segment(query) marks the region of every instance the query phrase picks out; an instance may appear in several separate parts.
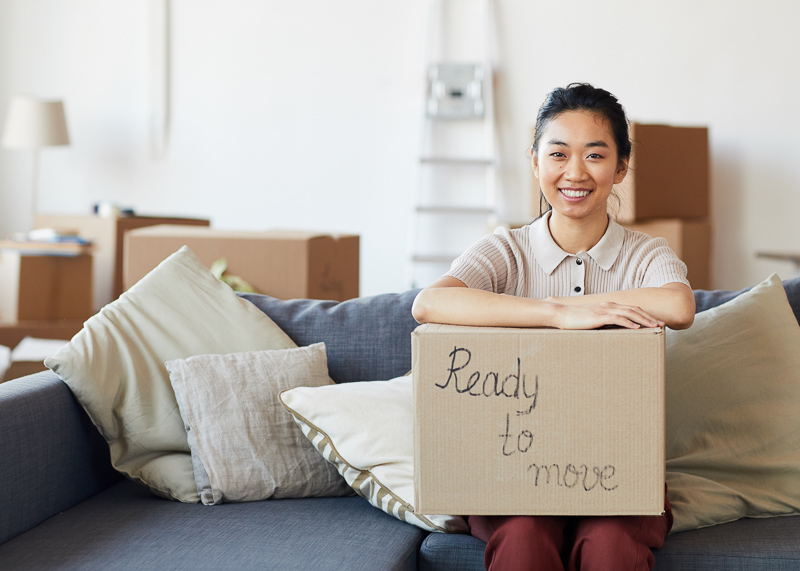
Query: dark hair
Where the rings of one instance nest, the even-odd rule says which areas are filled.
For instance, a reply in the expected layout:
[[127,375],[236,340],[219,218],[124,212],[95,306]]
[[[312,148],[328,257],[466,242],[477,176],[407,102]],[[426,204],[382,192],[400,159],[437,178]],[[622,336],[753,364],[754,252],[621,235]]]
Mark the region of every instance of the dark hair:
[[[589,111],[603,116],[608,122],[615,141],[619,160],[630,158],[632,146],[629,136],[629,123],[624,109],[615,96],[609,92],[586,83],[572,83],[564,88],[560,87],[553,90],[548,94],[538,112],[532,149],[533,157],[538,151],[540,139],[550,122],[562,113],[570,111]],[[542,213],[543,194],[540,198],[540,217]]]

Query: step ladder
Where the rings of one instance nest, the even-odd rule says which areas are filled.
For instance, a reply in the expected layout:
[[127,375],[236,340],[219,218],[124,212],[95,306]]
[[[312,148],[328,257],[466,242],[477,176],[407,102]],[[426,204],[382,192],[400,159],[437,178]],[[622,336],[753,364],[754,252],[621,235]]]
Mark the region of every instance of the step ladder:
[[[409,233],[407,286],[411,288],[429,285],[448,270],[453,260],[470,245],[498,226],[497,179],[497,137],[495,124],[493,74],[491,55],[492,0],[471,0],[473,9],[481,10],[481,17],[474,19],[482,26],[483,46],[481,57],[465,62],[433,57],[434,44],[441,34],[445,0],[431,0],[431,8],[425,110],[421,139],[417,191],[413,204],[411,228]],[[449,0],[463,8],[465,0]]]

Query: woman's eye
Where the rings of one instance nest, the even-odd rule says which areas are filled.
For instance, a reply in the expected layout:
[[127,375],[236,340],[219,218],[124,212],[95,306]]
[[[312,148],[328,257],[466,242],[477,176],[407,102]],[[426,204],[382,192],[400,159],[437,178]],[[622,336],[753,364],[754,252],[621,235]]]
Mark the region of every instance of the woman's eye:
[[592,153],[586,158],[595,159],[601,159],[604,157],[601,155],[596,153]]
[[550,154],[551,157],[558,158],[562,158],[566,156],[566,155],[560,152],[554,152]]

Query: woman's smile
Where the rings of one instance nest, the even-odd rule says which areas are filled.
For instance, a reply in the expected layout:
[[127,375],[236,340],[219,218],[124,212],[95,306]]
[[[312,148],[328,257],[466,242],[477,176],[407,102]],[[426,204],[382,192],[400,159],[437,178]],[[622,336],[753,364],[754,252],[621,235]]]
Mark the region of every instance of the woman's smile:
[[564,188],[559,188],[559,192],[564,196],[566,200],[571,201],[578,201],[586,197],[591,191],[591,189],[583,188],[566,187]]

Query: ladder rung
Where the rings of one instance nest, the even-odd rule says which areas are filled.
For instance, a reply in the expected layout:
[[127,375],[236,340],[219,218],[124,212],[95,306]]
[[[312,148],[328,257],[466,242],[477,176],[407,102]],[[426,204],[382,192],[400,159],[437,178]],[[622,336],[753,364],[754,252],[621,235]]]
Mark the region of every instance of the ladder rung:
[[440,206],[418,206],[415,210],[419,213],[443,214],[462,215],[476,215],[487,216],[494,215],[495,211],[493,209],[486,207],[462,207]]
[[420,162],[424,164],[437,164],[452,165],[475,166],[481,166],[485,167],[494,165],[494,159],[476,158],[442,157],[421,157]]
[[439,255],[416,255],[412,258],[414,262],[421,263],[434,263],[449,264],[459,256],[457,255],[453,256]]

